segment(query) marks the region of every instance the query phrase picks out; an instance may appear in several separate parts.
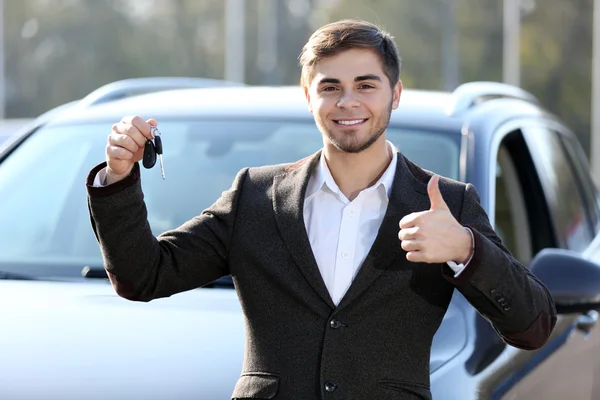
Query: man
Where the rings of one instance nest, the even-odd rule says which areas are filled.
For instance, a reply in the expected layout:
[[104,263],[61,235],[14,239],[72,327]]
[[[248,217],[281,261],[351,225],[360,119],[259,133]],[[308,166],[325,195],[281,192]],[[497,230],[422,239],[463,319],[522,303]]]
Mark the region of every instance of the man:
[[[399,77],[400,61],[392,38],[372,24],[360,21],[342,21],[324,26],[312,35],[301,54],[302,83],[309,107],[323,136],[323,150],[293,164],[242,169],[231,186],[212,206],[177,229],[154,238],[147,222],[138,165],[145,143],[157,121],[130,116],[114,126],[107,145],[106,161],[91,170],[87,183],[92,222],[104,256],[106,270],[118,295],[131,300],[146,301],[199,287],[231,273],[246,321],[246,350],[242,374],[233,392],[233,398],[292,399],[429,399],[429,355],[431,343],[456,288],[487,318],[505,342],[523,349],[537,349],[545,343],[557,319],[549,290],[510,255],[491,227],[473,186],[435,176],[411,163],[385,139],[391,112],[399,104],[402,87]],[[507,300],[498,303],[498,294]]]

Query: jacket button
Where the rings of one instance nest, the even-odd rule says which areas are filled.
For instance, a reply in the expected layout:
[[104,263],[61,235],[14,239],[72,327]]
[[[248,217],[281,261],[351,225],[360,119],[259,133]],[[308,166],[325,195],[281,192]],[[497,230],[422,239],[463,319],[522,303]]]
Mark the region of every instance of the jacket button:
[[330,327],[334,329],[337,329],[341,327],[342,325],[340,321],[336,319],[332,319],[330,322]]
[[337,385],[333,382],[327,381],[329,382],[326,382],[324,387],[327,392],[333,392],[337,389]]

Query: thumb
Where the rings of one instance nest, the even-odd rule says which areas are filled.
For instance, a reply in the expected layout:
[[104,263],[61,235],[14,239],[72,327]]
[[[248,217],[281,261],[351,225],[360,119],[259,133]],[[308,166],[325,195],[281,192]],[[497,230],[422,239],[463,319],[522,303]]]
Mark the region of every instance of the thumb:
[[440,191],[439,186],[439,175],[433,175],[429,182],[427,187],[428,193],[430,200],[431,206],[430,204],[430,209],[449,209],[445,202]]
[[158,122],[153,118],[151,118],[146,121],[149,125],[156,127],[158,124]]

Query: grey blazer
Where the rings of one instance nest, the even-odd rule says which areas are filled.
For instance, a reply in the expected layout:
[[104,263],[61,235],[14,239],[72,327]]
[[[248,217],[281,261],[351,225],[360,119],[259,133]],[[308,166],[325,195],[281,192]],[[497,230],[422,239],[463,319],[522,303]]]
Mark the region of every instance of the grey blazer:
[[[455,218],[474,232],[475,252],[472,261],[456,280],[447,264],[410,263],[406,259],[397,236],[400,219],[408,213],[429,209],[426,186],[431,174],[415,165],[399,153],[397,169],[388,208],[374,244],[346,295],[337,307],[332,302],[314,259],[303,221],[303,200],[309,177],[320,156],[319,152],[293,164],[242,169],[231,186],[212,206],[178,228],[155,237],[148,226],[138,164],[126,180],[104,187],[93,187],[94,175],[107,164],[98,164],[90,173],[87,180],[88,201],[92,225],[101,249],[109,278],[117,294],[132,301],[148,301],[205,285],[231,273],[244,313],[246,332],[246,347],[242,373],[232,394],[232,398],[273,399],[430,399],[429,380],[429,358],[432,341],[456,288],[491,323],[503,340],[513,346],[525,349],[539,348],[547,341],[556,321],[554,302],[545,286],[512,257],[492,229],[474,186],[444,178],[440,179],[440,189]],[[497,302],[498,295],[506,300]]]

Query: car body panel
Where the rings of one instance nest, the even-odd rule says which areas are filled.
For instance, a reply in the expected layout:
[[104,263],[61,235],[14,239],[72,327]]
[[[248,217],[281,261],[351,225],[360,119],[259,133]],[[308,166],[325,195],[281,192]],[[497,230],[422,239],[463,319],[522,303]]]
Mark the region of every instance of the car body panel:
[[116,296],[109,283],[99,280],[80,282],[0,281],[0,302],[3,306],[0,315],[3,327],[0,331],[0,398],[13,400],[46,399],[200,399],[223,399],[229,397],[241,370],[244,348],[244,327],[240,306],[234,291],[230,289],[206,289],[194,290],[148,303],[132,302]]

